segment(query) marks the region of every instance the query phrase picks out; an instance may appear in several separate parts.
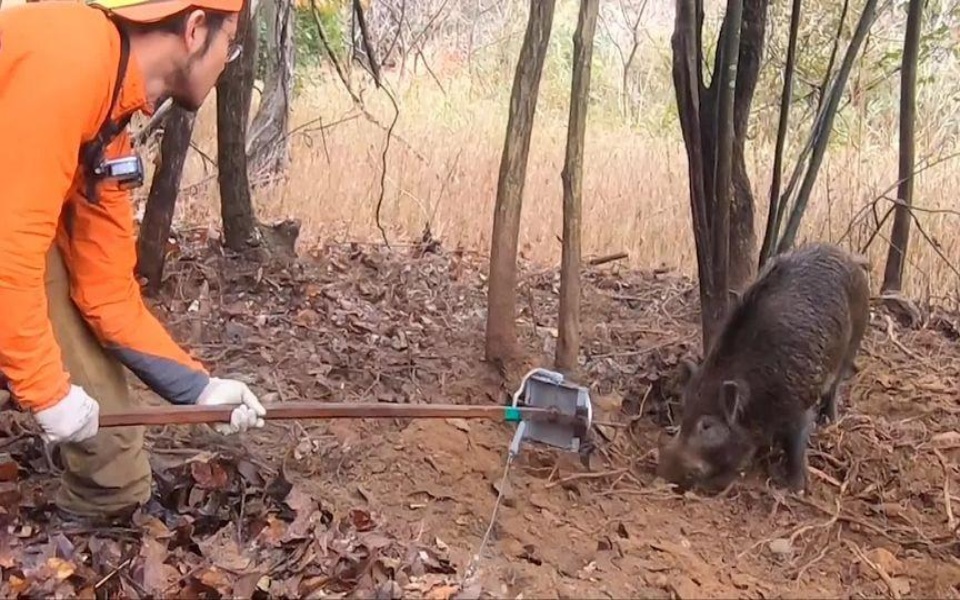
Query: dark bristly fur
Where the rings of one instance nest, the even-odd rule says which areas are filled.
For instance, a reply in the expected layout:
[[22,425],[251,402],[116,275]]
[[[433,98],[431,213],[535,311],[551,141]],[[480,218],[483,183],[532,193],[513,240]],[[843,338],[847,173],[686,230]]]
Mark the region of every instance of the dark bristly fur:
[[830,421],[835,421],[837,386],[851,371],[869,319],[869,286],[866,260],[828,244],[812,244],[773,259],[741,297],[727,317],[700,367],[687,363],[681,430],[661,451],[657,474],[681,486],[715,490],[725,488],[750,461],[760,445],[779,444],[786,456],[786,484],[794,490],[806,488],[806,451],[810,429],[817,416]]

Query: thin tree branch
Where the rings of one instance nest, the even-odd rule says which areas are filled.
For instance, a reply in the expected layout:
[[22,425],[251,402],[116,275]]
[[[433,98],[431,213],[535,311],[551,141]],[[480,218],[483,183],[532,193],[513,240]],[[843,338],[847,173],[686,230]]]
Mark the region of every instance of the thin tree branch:
[[[858,210],[851,220],[847,228],[837,242],[843,242],[852,232],[853,227],[862,219],[864,214],[877,204],[880,200],[887,199],[888,194],[896,189],[902,184],[903,180],[898,177],[897,181],[889,186]],[[931,168],[960,156],[960,150],[937,159],[921,167],[914,169],[911,174],[911,177],[915,177],[921,173]],[[937,214],[960,214],[946,209],[924,209],[913,205],[913,210]]]
[[780,192],[784,147],[787,133],[790,109],[793,90],[793,81],[795,69],[797,40],[799,28],[802,0],[793,0],[791,13],[788,48],[784,69],[784,82],[781,96],[779,120],[776,141],[772,180],[769,195],[769,210],[765,234],[760,253],[759,265],[761,268],[769,258],[771,250],[776,242]]
[[849,8],[849,0],[844,0],[836,34],[833,41],[833,45],[828,63],[824,73],[824,78],[819,87],[820,92],[817,105],[817,114],[821,111],[825,98],[828,93],[828,87],[831,77],[842,34]]
[[354,92],[339,61],[336,56],[329,41],[319,16],[319,10],[315,0],[310,0],[311,4],[311,11],[320,40],[326,52],[346,90],[353,100],[355,104],[362,106],[362,101]]
[[861,46],[869,31],[876,17],[878,0],[866,0],[856,31],[847,49],[843,62],[831,87],[828,100],[824,107],[822,120],[815,134],[816,141],[814,144],[809,164],[785,229],[778,245],[778,252],[782,252],[793,245],[814,184],[825,153],[833,121],[842,92]]
[[378,88],[382,88],[382,82],[379,62],[371,42],[371,37],[367,22],[360,0],[353,0],[353,6],[361,34],[361,39],[367,58],[371,74]]

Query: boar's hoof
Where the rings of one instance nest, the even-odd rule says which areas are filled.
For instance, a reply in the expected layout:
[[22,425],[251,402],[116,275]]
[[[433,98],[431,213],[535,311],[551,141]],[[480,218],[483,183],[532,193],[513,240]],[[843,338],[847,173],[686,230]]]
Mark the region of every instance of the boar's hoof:
[[806,472],[804,469],[796,469],[786,474],[786,487],[791,491],[802,495],[806,491],[808,480]]
[[838,417],[836,405],[826,405],[821,407],[817,414],[817,424],[821,427],[825,427],[836,422]]

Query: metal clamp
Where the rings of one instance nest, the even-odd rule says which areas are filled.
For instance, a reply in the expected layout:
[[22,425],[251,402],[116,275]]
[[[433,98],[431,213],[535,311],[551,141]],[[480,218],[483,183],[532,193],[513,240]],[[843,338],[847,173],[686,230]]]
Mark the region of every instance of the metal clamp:
[[527,373],[512,398],[512,408],[526,407],[548,409],[559,417],[555,419],[533,419],[521,421],[518,425],[510,450],[512,455],[519,453],[521,441],[525,439],[573,452],[580,452],[592,423],[592,405],[587,388],[565,381],[563,374],[540,368],[536,368]]

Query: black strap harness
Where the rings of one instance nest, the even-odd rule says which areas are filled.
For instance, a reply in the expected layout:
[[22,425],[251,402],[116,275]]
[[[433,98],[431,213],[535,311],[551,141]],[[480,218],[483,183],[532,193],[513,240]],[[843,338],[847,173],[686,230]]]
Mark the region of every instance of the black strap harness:
[[[99,201],[97,190],[97,184],[103,174],[100,169],[104,159],[104,151],[117,135],[125,129],[130,120],[130,115],[113,122],[112,115],[122,88],[129,60],[129,40],[122,28],[117,26],[117,30],[120,37],[121,47],[116,81],[112,94],[111,101],[104,120],[94,138],[81,145],[79,159],[84,172],[86,188],[86,199],[96,205]],[[103,10],[109,20],[116,26],[108,10]]]

